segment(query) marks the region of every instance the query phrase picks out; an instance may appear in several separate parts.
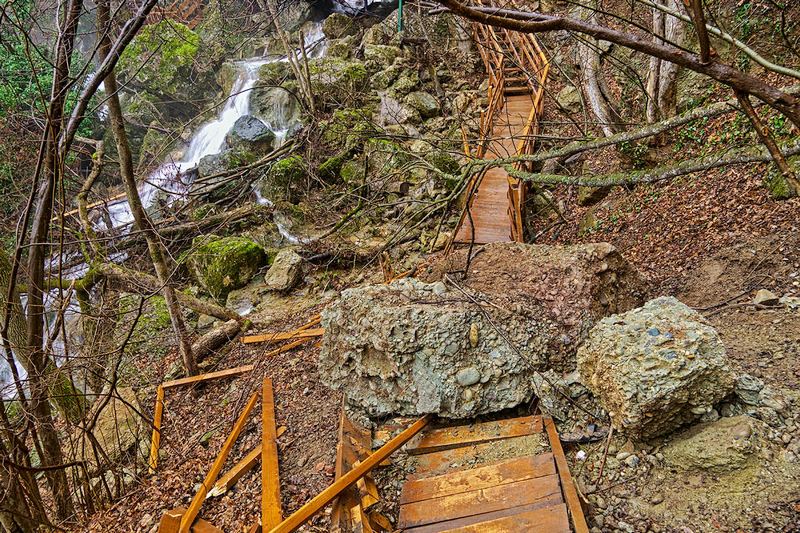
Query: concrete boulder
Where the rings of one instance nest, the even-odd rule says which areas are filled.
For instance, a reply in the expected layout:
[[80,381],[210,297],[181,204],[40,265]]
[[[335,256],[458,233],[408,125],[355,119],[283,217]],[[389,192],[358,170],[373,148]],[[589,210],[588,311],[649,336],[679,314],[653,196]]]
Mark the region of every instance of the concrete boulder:
[[[464,418],[515,406],[530,399],[533,392],[531,377],[533,371],[545,364],[547,327],[508,312],[490,311],[494,325],[473,305],[441,283],[428,284],[406,278],[387,285],[377,285],[345,290],[337,302],[322,312],[322,325],[325,329],[320,360],[320,371],[323,383],[344,391],[350,405],[373,417],[391,414],[413,415],[431,413],[450,418]],[[505,340],[506,336],[523,350],[515,351]]]
[[[345,290],[338,301],[323,311],[322,323],[325,331],[320,359],[320,373],[325,384],[344,391],[350,405],[372,417],[390,414],[415,415],[432,413],[451,418],[465,418],[513,407],[529,400],[536,393],[536,374],[553,366],[574,368],[576,343],[608,309],[630,306],[628,291],[635,275],[611,245],[588,245],[569,247],[526,246],[512,243],[486,246],[474,259],[464,286],[456,288],[441,281],[448,268],[445,261],[418,273],[426,280],[406,279],[387,284]],[[568,278],[562,287],[554,283],[556,270]],[[496,272],[477,272],[485,266]],[[462,290],[469,292],[476,301],[466,297]],[[475,305],[480,300],[495,305]],[[559,298],[553,291],[564,291]]]
[[672,297],[661,297],[648,302],[641,308],[603,319],[592,329],[586,342],[578,349],[577,362],[583,382],[599,399],[611,416],[614,427],[637,439],[649,439],[672,431],[701,417],[734,390],[735,376],[728,366],[725,349],[715,330],[705,322],[701,315]]

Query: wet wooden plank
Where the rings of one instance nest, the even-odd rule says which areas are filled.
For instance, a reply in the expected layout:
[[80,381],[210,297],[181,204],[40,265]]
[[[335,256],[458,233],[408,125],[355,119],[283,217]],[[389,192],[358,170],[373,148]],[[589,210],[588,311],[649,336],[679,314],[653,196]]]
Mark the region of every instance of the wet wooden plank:
[[254,406],[258,397],[258,393],[256,391],[250,398],[244,409],[235,423],[232,431],[224,443],[221,450],[195,496],[194,496],[188,509],[181,519],[179,533],[188,533],[190,527],[197,516],[208,491],[214,485],[221,470],[234,444],[245,425],[248,417]]
[[531,504],[554,494],[560,494],[559,477],[555,474],[457,494],[410,503],[400,507],[398,527],[403,529],[501,510],[507,508]]
[[282,520],[280,489],[279,467],[277,445],[277,434],[275,418],[274,397],[272,382],[270,378],[265,378],[262,387],[262,509],[261,521],[263,529],[270,530],[279,524]]
[[563,503],[563,499],[560,494],[552,494],[535,502],[535,503],[522,506],[508,508],[497,511],[470,516],[408,529],[404,530],[404,533],[437,533],[488,522],[505,517],[511,517],[526,512],[556,506]]
[[160,443],[161,430],[164,402],[164,388],[161,384],[157,389],[156,400],[154,410],[154,414],[153,431],[151,439],[151,445],[149,459],[149,473],[151,474],[155,473],[158,464]]
[[576,533],[588,533],[589,529],[574,485],[557,431],[551,417],[545,416],[543,419],[556,463],[565,501],[566,501],[574,529]]
[[557,474],[553,457],[551,453],[545,453],[533,457],[527,456],[508,459],[494,464],[452,472],[446,474],[405,481],[399,501],[401,505],[409,503],[483,489],[508,483]]
[[285,332],[270,334],[255,335],[242,337],[241,343],[248,344],[268,342],[313,337],[321,337],[324,333],[324,328],[310,328],[303,330],[294,330],[289,332]]
[[161,385],[164,389],[173,388],[178,386],[202,382],[215,379],[227,377],[236,376],[253,370],[254,365],[245,365],[239,367],[193,376],[165,382]]
[[410,442],[406,451],[411,454],[419,454],[444,450],[452,448],[516,437],[530,435],[542,432],[542,421],[540,416],[523,417],[478,423],[467,426],[457,426],[428,430]]
[[441,530],[450,533],[551,533],[570,532],[569,518],[567,512],[566,505],[562,504],[519,513],[512,516],[495,519],[457,528]]
[[[370,432],[353,422],[346,416],[343,403],[340,411],[339,432],[335,468],[335,480],[339,479],[358,462],[369,454],[371,441]],[[358,493],[355,487],[350,487],[342,492],[340,496],[334,501],[331,516],[331,528],[332,532],[349,531],[352,527],[352,519],[350,515],[351,509],[357,505],[359,501]]]
[[417,421],[408,428],[385,444],[362,462],[359,466],[352,469],[346,473],[338,480],[303,506],[274,529],[270,533],[288,533],[296,530],[316,513],[337,497],[346,489],[354,485],[358,480],[420,432],[429,422],[431,416],[425,416]]
[[310,340],[311,340],[315,337],[308,337],[306,338],[301,338],[288,343],[276,349],[270,351],[264,354],[263,357],[271,357],[283,353],[303,344]]

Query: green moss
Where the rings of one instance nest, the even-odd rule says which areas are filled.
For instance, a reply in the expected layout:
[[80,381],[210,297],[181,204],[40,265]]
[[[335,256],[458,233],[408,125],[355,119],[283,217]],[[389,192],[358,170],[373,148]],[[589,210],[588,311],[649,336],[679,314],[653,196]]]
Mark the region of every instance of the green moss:
[[322,139],[325,144],[331,147],[349,150],[361,144],[376,133],[373,125],[369,119],[372,110],[364,108],[346,108],[335,110],[330,119],[321,123],[322,132]]
[[363,162],[356,160],[350,160],[343,163],[343,164],[340,170],[340,176],[345,183],[351,184],[364,182],[364,166]]
[[311,76],[311,88],[316,99],[322,108],[338,108],[363,102],[369,87],[368,73],[363,63],[359,61],[333,58],[325,58],[312,62],[309,68]]
[[263,248],[256,243],[247,239],[239,237],[227,237],[208,240],[208,236],[196,238],[200,240],[187,257],[187,262],[190,272],[195,280],[212,296],[222,302],[226,299],[229,291],[244,287],[261,268],[267,264],[268,258]]
[[318,176],[325,181],[332,181],[339,178],[342,167],[346,160],[349,154],[347,152],[343,152],[328,158],[319,166],[318,172]]
[[186,72],[190,70],[198,54],[200,47],[200,37],[184,24],[169,19],[165,19],[157,23],[144,26],[123,53],[119,62],[119,70],[132,76],[142,85],[161,93],[170,94],[176,92],[178,84],[186,80]]
[[426,155],[425,160],[442,172],[453,175],[460,173],[460,165],[456,159],[449,153],[441,151],[432,151]]

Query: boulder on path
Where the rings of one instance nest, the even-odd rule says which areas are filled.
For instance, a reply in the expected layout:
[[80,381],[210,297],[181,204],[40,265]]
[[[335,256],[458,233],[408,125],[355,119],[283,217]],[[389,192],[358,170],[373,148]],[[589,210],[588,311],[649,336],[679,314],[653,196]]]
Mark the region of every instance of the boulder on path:
[[564,374],[575,370],[575,356],[577,348],[597,321],[611,314],[625,312],[642,304],[643,283],[637,272],[611,244],[601,242],[566,246],[534,245],[509,242],[484,245],[471,259],[467,278],[461,282],[461,276],[466,264],[466,248],[440,257],[418,270],[417,278],[429,282],[439,281],[447,276],[459,282],[464,288],[476,291],[495,304],[535,320],[550,324],[559,334],[548,343],[547,366]]
[[[344,391],[350,405],[372,417],[390,414],[413,415],[433,413],[450,418],[465,418],[513,407],[529,400],[536,392],[535,374],[556,365],[574,365],[575,348],[581,335],[610,307],[626,306],[630,295],[623,298],[619,289],[633,283],[634,273],[610,245],[588,245],[568,247],[531,246],[509,243],[487,246],[474,260],[464,287],[436,280],[436,266],[423,273],[432,283],[411,279],[345,290],[338,301],[322,312],[322,324],[325,330],[320,358],[320,373],[325,384]],[[486,258],[495,268],[493,276],[478,274],[478,267]],[[569,277],[560,286],[560,275]]]
[[635,438],[647,439],[662,435],[699,418],[734,390],[736,377],[728,366],[725,348],[715,330],[695,311],[672,297],[662,297],[647,302],[643,307],[601,320],[591,331],[587,340],[577,351],[578,366],[583,382],[599,399],[611,416],[614,427]]
[[265,275],[264,281],[267,289],[282,292],[288,291],[295,287],[301,280],[302,272],[302,259],[294,250],[288,249],[283,249],[275,257],[271,266]]

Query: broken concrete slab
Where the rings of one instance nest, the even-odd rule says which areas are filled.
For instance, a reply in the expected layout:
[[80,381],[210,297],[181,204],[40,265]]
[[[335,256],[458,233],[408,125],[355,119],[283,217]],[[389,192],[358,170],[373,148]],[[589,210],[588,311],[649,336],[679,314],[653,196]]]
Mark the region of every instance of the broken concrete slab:
[[667,433],[685,424],[698,419],[734,390],[735,376],[728,366],[725,348],[716,332],[701,315],[672,297],[662,297],[647,302],[643,307],[601,320],[591,331],[587,340],[578,350],[578,367],[584,383],[598,398],[611,417],[613,426],[634,438],[647,439]]

